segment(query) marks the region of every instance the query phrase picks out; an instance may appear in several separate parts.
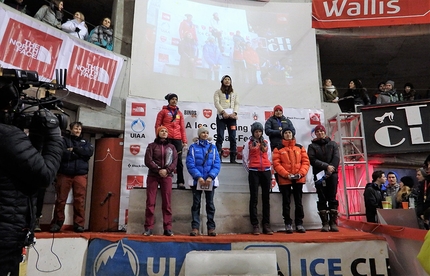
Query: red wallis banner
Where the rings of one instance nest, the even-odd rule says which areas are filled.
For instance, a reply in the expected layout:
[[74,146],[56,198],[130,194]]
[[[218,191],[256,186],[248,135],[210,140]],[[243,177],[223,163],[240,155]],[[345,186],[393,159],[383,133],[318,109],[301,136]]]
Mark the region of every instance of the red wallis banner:
[[312,27],[322,29],[338,28],[361,27],[385,26],[400,25],[423,24],[430,24],[430,0],[338,0],[312,0]]

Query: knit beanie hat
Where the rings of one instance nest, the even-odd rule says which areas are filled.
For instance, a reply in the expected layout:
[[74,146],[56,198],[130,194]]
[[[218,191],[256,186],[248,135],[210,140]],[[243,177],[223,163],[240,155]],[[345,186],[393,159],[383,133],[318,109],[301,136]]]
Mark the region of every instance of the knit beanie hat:
[[263,133],[264,131],[263,125],[259,122],[254,122],[251,126],[251,134],[255,134],[253,133],[257,130],[261,130]]
[[178,98],[177,94],[173,93],[170,93],[166,95],[165,98],[169,103],[170,101],[173,97],[176,97],[178,100]]
[[288,130],[292,132],[294,138],[295,134],[295,129],[292,127],[288,126],[282,129],[282,138],[284,137],[284,133]]
[[391,80],[389,80],[385,83],[387,84],[391,84],[391,85],[394,89],[394,86],[395,82]]
[[163,126],[159,126],[157,129],[156,134],[157,132],[157,137],[158,137],[161,130],[164,129],[167,131],[168,131],[167,127]]
[[224,75],[221,79],[221,83],[223,83],[223,81],[226,77],[230,78],[231,81],[231,77],[228,75]]
[[283,113],[283,109],[281,105],[276,105],[273,110],[275,112],[277,110],[281,110]]
[[198,136],[200,139],[200,135],[204,132],[208,132],[209,134],[209,130],[205,127],[201,126],[203,127],[198,128]]
[[411,189],[414,185],[414,181],[412,177],[409,176],[405,176],[401,178],[400,181],[403,182],[404,185],[410,187]]
[[323,125],[320,125],[316,126],[314,130],[315,132],[319,131],[323,131],[326,132],[326,130],[324,126]]

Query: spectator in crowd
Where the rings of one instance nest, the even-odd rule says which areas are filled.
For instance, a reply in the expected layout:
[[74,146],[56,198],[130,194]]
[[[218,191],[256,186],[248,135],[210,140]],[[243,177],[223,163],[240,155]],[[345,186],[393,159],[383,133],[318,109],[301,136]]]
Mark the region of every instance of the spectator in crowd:
[[24,0],[5,0],[4,3],[5,4],[21,12],[29,15],[30,13],[30,11],[29,11],[26,3],[24,3]]
[[288,118],[283,115],[283,107],[280,105],[276,105],[273,110],[273,116],[269,117],[265,123],[265,133],[269,138],[271,146],[272,151],[279,146],[283,148],[283,142],[282,131],[287,128],[292,129],[295,134],[295,129],[292,122]]
[[62,30],[71,35],[78,38],[85,40],[87,40],[88,34],[88,30],[85,22],[85,18],[83,14],[80,12],[75,12],[73,21],[72,19],[63,24],[62,25]]
[[338,92],[336,88],[332,83],[331,79],[325,79],[323,83],[323,98],[324,102],[328,102],[337,103],[339,99],[338,94]]
[[295,128],[286,126],[282,131],[282,145],[276,148],[273,153],[273,166],[278,175],[278,183],[280,192],[282,196],[282,212],[286,229],[286,233],[290,234],[293,233],[292,220],[290,213],[291,194],[294,198],[295,208],[294,225],[295,223],[297,233],[305,233],[306,231],[303,225],[304,212],[302,202],[303,186],[306,182],[306,176],[310,166],[310,162],[308,156],[304,147],[296,143],[295,134]]
[[420,221],[419,222],[422,228],[429,229],[430,211],[430,176],[424,168],[417,169],[416,177],[418,181],[417,189],[412,193],[416,198],[416,213]]
[[84,232],[85,216],[85,202],[89,165],[88,161],[94,153],[93,145],[88,141],[82,137],[82,132],[83,124],[80,122],[72,122],[69,126],[71,131],[63,136],[63,154],[59,171],[58,170],[56,185],[56,198],[53,218],[51,222],[50,232],[59,232],[65,220],[65,207],[68,196],[71,189],[73,190],[73,230],[79,233]]
[[47,5],[43,5],[37,12],[34,17],[39,20],[57,28],[60,29],[62,28],[62,24],[61,26],[63,15],[63,11],[62,11],[64,6],[63,1],[57,0],[52,0],[49,6]]
[[222,147],[224,139],[224,131],[227,126],[228,131],[230,146],[230,163],[236,163],[237,149],[236,136],[237,124],[239,105],[239,99],[238,95],[234,90],[232,86],[232,81],[230,76],[226,75],[221,78],[221,87],[214,94],[214,104],[217,111],[216,123],[217,127],[217,135],[216,146],[220,156],[222,156]]
[[144,236],[153,236],[154,219],[155,209],[158,186],[160,187],[162,202],[163,226],[165,236],[172,236],[172,212],[171,205],[172,183],[172,178],[178,158],[177,152],[174,145],[170,144],[168,138],[168,129],[164,126],[159,126],[157,129],[157,136],[154,141],[155,142],[149,144],[146,150],[144,162],[148,169],[147,186],[146,192],[147,194],[145,216],[145,229]]
[[[20,264],[23,260],[22,253],[24,247],[33,244],[36,201],[37,193],[40,188],[44,188],[51,184],[59,167],[62,151],[62,141],[59,127],[47,128],[33,118],[29,136],[20,129],[12,125],[9,119],[15,111],[18,93],[14,94],[16,89],[12,84],[0,82],[0,108],[1,112],[0,119],[0,239],[0,275],[20,276]],[[58,120],[50,113],[41,110],[41,114],[50,115],[45,117],[55,126],[54,121],[58,126]]]
[[252,46],[250,42],[246,42],[245,48],[243,52],[243,57],[245,61],[246,67],[246,73],[248,81],[251,84],[256,84],[257,82],[257,72],[260,68],[259,69],[260,60],[258,55],[254,48]]
[[398,176],[396,172],[390,171],[387,175],[387,181],[381,188],[382,194],[383,192],[383,197],[385,201],[388,201],[393,205],[391,206],[394,210],[396,207],[396,197],[400,186],[398,182],[397,183]]
[[397,192],[396,199],[396,207],[394,208],[403,208],[402,202],[409,202],[409,198],[411,194],[413,186],[414,186],[414,181],[412,177],[408,176],[405,176],[400,179],[399,187],[399,191]]
[[364,195],[365,206],[366,212],[366,216],[367,222],[378,223],[377,213],[377,209],[382,207],[382,203],[383,199],[381,191],[381,186],[385,183],[386,179],[384,171],[377,170],[372,173],[372,183],[368,183],[365,188]]
[[354,79],[349,81],[349,88],[343,97],[347,97],[351,96],[355,98],[354,99],[355,105],[366,105],[370,104],[370,99],[367,93],[367,89],[363,87],[361,80],[357,79]]
[[259,186],[261,186],[263,212],[262,225],[264,234],[272,235],[273,232],[270,226],[270,200],[271,178],[271,162],[272,158],[270,144],[263,136],[264,129],[262,124],[258,122],[254,122],[251,126],[251,136],[248,142],[244,143],[243,156],[243,166],[248,172],[248,179],[250,194],[249,208],[250,220],[253,227],[253,235],[260,235],[260,230],[257,212]]
[[381,93],[376,102],[378,104],[383,104],[397,102],[402,100],[399,96],[395,88],[394,87],[394,81],[390,80],[388,80],[385,84],[385,91]]
[[102,20],[102,21],[101,25],[96,26],[90,33],[88,37],[88,42],[92,43],[106,49],[107,50],[113,51],[114,46],[113,39],[113,30],[111,24],[111,19],[107,17]]
[[161,111],[157,115],[155,126],[156,135],[158,135],[158,128],[161,126],[165,126],[168,130],[168,137],[171,144],[173,144],[177,152],[178,159],[176,163],[177,165],[176,169],[177,177],[176,183],[178,189],[185,189],[185,184],[183,170],[182,153],[184,148],[187,148],[187,139],[185,129],[184,117],[182,113],[177,105],[178,101],[178,97],[175,93],[170,93],[165,96],[165,98],[169,104],[163,106]]
[[385,91],[385,82],[380,82],[379,81],[378,86],[374,94],[371,98],[371,104],[376,104],[377,100],[377,99],[380,95],[381,93]]
[[189,173],[193,180],[193,184],[191,187],[193,195],[193,202],[191,210],[192,217],[190,237],[199,235],[200,221],[201,197],[204,190],[206,205],[207,227],[207,232],[209,236],[216,236],[216,225],[214,220],[215,212],[214,198],[215,190],[219,183],[217,177],[220,171],[221,164],[218,152],[215,146],[210,142],[212,139],[209,135],[209,130],[205,127],[201,127],[197,130],[199,136],[193,139],[194,144],[191,144],[186,158],[186,165]]
[[[338,145],[327,136],[325,128],[323,125],[319,125],[314,128],[316,138],[312,140],[311,144],[308,147],[308,154],[312,167],[318,198],[317,207],[323,226],[321,229],[322,232],[326,232],[330,231],[334,232],[338,232],[337,224],[338,211],[337,211],[339,203],[336,198],[338,183],[338,170],[340,159]],[[320,179],[317,179],[317,175],[321,173],[323,171],[324,177]]]
[[215,38],[211,36],[209,36],[207,40],[205,45],[203,47],[203,57],[206,62],[207,63],[209,68],[208,75],[208,79],[211,80],[218,80],[220,76],[219,75],[221,67],[222,60],[222,56],[220,51],[215,43]]
[[180,74],[181,77],[186,77],[193,78],[195,75],[195,70],[199,53],[198,45],[193,39],[191,32],[186,32],[184,37],[179,43],[178,48],[178,52],[180,56],[180,60],[179,64]]
[[401,93],[401,97],[403,100],[404,101],[412,101],[416,99],[416,92],[414,88],[413,84],[408,82],[409,83],[405,83],[403,92]]
[[179,30],[179,36],[181,40],[183,40],[187,37],[190,37],[192,41],[196,44],[198,43],[196,28],[195,24],[192,22],[193,16],[190,14],[185,14],[186,19],[185,19],[180,23]]

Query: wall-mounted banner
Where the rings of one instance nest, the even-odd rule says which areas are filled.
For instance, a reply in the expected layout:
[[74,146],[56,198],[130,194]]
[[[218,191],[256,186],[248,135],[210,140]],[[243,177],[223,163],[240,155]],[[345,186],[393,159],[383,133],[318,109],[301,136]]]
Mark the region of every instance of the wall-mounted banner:
[[[122,174],[121,196],[120,207],[120,225],[125,223],[125,216],[128,205],[129,191],[135,187],[146,187],[146,182],[147,168],[144,164],[144,156],[148,144],[154,141],[155,137],[155,122],[158,113],[167,102],[166,101],[143,98],[131,98],[127,98],[126,109],[124,140],[124,152]],[[192,142],[192,138],[197,137],[197,129],[201,126],[206,126],[209,130],[209,134],[216,142],[216,118],[217,112],[213,103],[179,102],[178,105],[184,116],[186,133],[189,146]],[[318,109],[303,109],[289,108],[285,106],[283,114],[291,120],[296,129],[296,141],[307,149],[313,138],[313,131],[314,127],[324,121],[324,114],[322,110]],[[264,125],[266,120],[273,115],[273,106],[246,106],[242,105],[239,109],[236,140],[237,140],[238,156],[239,162],[241,158],[241,150],[251,135],[250,127],[256,120]],[[304,189],[305,192],[310,191],[314,191],[311,169]],[[226,130],[223,147],[226,152],[229,150],[228,133]],[[189,175],[184,167],[184,175],[186,184],[188,179]],[[221,157],[228,159],[228,155]],[[182,155],[185,158],[186,153]]]
[[122,58],[109,51],[104,50],[81,40],[73,38],[68,34],[39,21],[7,10],[0,7],[0,50],[0,67],[36,71],[38,72],[40,81],[50,82],[55,76],[55,69],[68,69],[67,78],[67,87],[70,91],[105,103],[110,105],[115,85],[124,62]]
[[364,106],[358,109],[363,115],[363,120],[367,150],[368,154],[386,154],[399,153],[428,152],[430,149],[430,126],[427,121],[430,116],[430,101],[420,101],[419,103],[409,102],[404,102],[396,104],[382,105]]
[[312,27],[322,29],[338,28],[361,27],[386,26],[399,25],[426,24],[430,24],[430,1],[426,0],[391,0],[387,1],[377,0],[312,0]]

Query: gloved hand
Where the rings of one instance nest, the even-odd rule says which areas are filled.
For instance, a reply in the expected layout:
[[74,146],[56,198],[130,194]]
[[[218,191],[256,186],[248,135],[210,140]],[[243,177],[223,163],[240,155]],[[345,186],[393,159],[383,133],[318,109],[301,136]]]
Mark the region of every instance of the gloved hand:
[[81,29],[77,27],[75,28],[75,32],[78,32],[79,33]]

